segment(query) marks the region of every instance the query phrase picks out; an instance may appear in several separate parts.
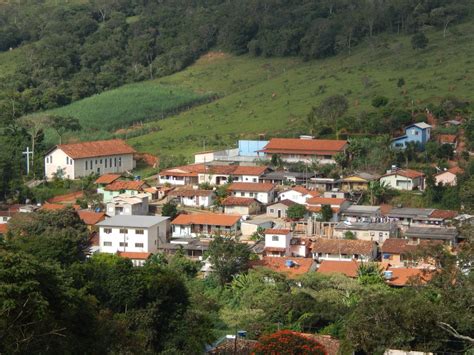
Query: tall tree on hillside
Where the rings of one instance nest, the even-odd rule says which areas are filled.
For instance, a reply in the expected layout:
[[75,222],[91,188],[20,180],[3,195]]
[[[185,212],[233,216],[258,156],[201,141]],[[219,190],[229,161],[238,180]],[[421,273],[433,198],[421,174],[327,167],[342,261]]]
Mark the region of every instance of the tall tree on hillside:
[[50,124],[51,122],[51,127],[55,130],[59,137],[59,144],[62,144],[62,139],[65,132],[71,132],[80,131],[82,128],[78,119],[70,116],[62,116],[55,115],[49,116]]
[[320,105],[316,108],[315,113],[320,119],[329,121],[330,123],[334,122],[336,133],[336,138],[339,139],[338,120],[343,115],[347,112],[349,106],[348,101],[343,95],[338,94],[329,97],[322,101]]

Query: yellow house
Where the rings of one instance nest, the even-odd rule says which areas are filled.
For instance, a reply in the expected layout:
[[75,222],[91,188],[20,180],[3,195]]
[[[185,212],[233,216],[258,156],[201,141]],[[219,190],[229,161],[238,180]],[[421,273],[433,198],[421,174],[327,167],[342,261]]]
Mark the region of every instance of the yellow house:
[[368,185],[370,181],[378,180],[378,177],[367,173],[359,173],[361,174],[356,174],[348,176],[340,180],[339,181],[340,185],[340,189],[345,192],[358,191],[365,191],[368,189]]

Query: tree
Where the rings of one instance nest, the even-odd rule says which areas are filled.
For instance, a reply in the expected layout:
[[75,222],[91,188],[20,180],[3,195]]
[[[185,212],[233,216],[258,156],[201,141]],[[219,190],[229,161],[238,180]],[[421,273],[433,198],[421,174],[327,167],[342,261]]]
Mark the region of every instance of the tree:
[[463,210],[466,213],[474,214],[474,176],[471,176],[467,181],[463,182],[461,186],[460,187],[460,194],[459,194]]
[[51,127],[55,130],[59,137],[59,144],[62,144],[62,139],[65,132],[73,132],[80,131],[82,128],[78,119],[70,116],[62,116],[54,115],[48,117],[51,123]]
[[327,98],[317,107],[315,112],[317,116],[330,122],[334,122],[336,133],[336,138],[339,139],[338,123],[337,120],[343,115],[347,112],[349,105],[347,100],[344,96],[340,95],[334,95]]
[[248,269],[248,264],[250,256],[250,251],[247,245],[237,242],[234,238],[228,237],[224,237],[217,235],[211,242],[207,253],[214,273],[216,275],[219,282],[222,286],[231,281],[233,276],[245,271]]
[[360,263],[357,272],[358,281],[363,285],[378,284],[383,284],[384,282],[383,269],[375,263]]
[[372,101],[372,106],[376,108],[382,107],[387,105],[389,100],[388,99],[387,97],[381,96],[376,96]]
[[423,49],[427,47],[429,41],[425,34],[423,32],[419,32],[412,36],[411,40],[412,48],[415,49]]
[[385,202],[385,200],[391,193],[392,192],[389,186],[384,182],[379,181],[381,180],[373,180],[375,181],[370,181],[368,185],[368,190],[370,198],[370,205],[374,205]]
[[298,220],[304,217],[307,212],[306,207],[303,205],[298,204],[294,204],[290,206],[289,206],[287,210],[287,217],[290,219],[294,220]]
[[324,355],[327,353],[325,347],[309,335],[303,335],[303,334],[288,330],[282,330],[275,333],[261,337],[252,352],[259,355],[262,354],[307,354]]
[[357,239],[355,235],[352,231],[346,231],[344,234],[344,239],[349,240],[355,240]]
[[170,202],[165,203],[162,207],[162,211],[161,212],[162,216],[168,216],[172,221],[178,214],[178,212],[176,204],[170,201]]
[[332,206],[324,204],[326,205],[322,205],[321,210],[321,220],[325,222],[327,222],[331,220],[333,216],[333,212],[331,207]]
[[15,215],[9,222],[9,230],[7,236],[7,241],[20,250],[30,253],[44,260],[53,260],[64,265],[70,265],[75,262],[84,261],[89,252],[90,243],[89,238],[89,233],[86,226],[73,208],[67,208],[63,210],[53,211],[40,211],[36,213],[20,214]]
[[283,161],[280,155],[278,154],[272,154],[271,159],[271,164],[274,168],[275,167],[281,168],[283,165]]

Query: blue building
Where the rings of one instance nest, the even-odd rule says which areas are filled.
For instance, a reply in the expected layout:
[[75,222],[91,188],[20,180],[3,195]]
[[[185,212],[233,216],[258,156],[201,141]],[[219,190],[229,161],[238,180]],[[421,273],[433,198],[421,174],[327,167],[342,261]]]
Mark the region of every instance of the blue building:
[[405,135],[399,137],[393,138],[391,145],[393,149],[404,150],[408,143],[414,143],[423,148],[430,138],[431,130],[432,126],[424,122],[421,122],[410,125],[405,128]]
[[257,157],[258,155],[258,151],[263,149],[268,143],[268,141],[256,140],[240,140],[238,141],[239,149],[239,155],[242,156],[253,156]]

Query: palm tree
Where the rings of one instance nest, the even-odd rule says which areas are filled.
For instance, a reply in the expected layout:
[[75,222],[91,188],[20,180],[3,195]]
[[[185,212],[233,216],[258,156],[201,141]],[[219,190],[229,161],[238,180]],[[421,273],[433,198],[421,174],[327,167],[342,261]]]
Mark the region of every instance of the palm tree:
[[387,184],[387,183],[378,180],[374,181],[370,181],[368,185],[368,191],[370,195],[370,201],[371,205],[374,205],[380,203],[380,202],[384,202],[386,197],[390,191],[390,187]]

